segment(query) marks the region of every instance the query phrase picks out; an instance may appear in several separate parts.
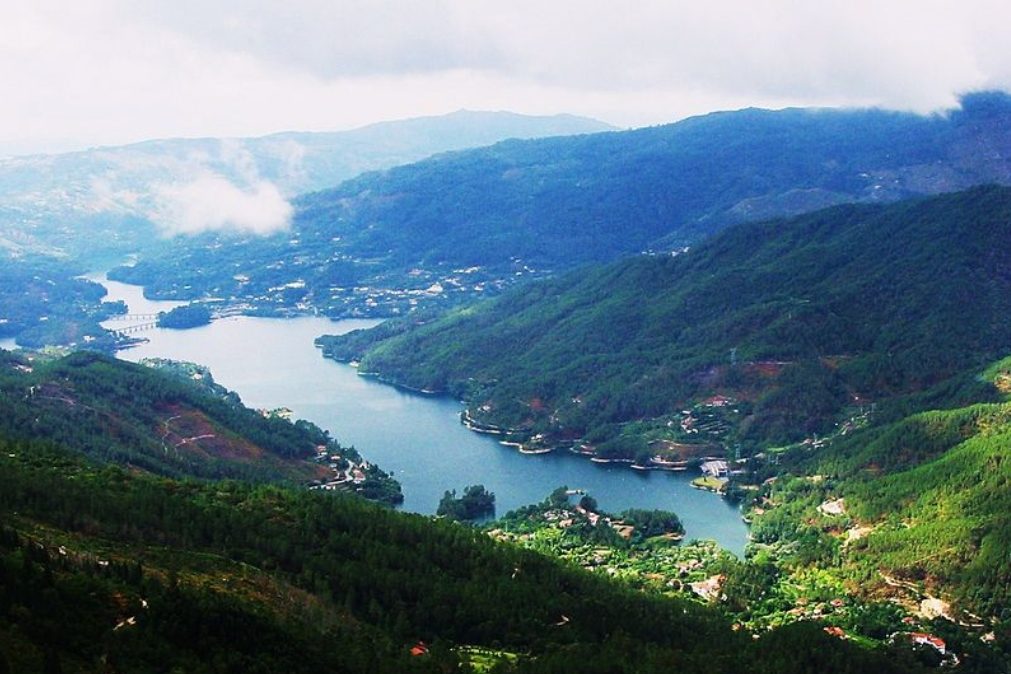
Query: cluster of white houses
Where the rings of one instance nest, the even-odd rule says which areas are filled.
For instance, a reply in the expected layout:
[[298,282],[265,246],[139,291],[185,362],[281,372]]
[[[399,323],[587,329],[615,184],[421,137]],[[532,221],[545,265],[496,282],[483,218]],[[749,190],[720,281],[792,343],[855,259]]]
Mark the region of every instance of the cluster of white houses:
[[318,445],[317,450],[317,461],[327,463],[332,475],[331,479],[320,484],[314,485],[311,489],[332,490],[337,490],[352,486],[360,485],[365,482],[367,477],[366,472],[371,466],[367,461],[356,462],[343,458],[339,454],[330,452],[326,445]]

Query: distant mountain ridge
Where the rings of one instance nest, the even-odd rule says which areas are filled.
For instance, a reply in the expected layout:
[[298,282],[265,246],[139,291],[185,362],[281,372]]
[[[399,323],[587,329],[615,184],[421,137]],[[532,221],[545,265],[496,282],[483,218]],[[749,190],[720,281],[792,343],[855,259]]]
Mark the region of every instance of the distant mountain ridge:
[[[306,281],[305,303],[338,316],[328,299],[343,285],[376,285],[414,269],[451,269],[481,266],[505,274],[557,271],[649,250],[671,250],[695,243],[733,223],[801,213],[845,202],[889,202],[912,196],[950,192],[985,183],[1011,184],[1011,95],[991,91],[965,96],[959,109],[931,116],[876,110],[745,110],[715,113],[668,125],[620,132],[499,143],[491,147],[453,153],[350,180],[336,188],[302,196],[297,201],[292,234],[263,239],[218,237],[180,243],[160,259],[148,259],[125,276],[164,297],[207,294],[243,298],[249,295],[231,277],[270,278],[271,285]],[[349,267],[339,282],[313,281],[335,265]]]
[[990,93],[964,96],[961,108],[944,115],[924,116],[878,110],[814,109],[746,110],[714,113],[663,126],[578,137],[504,143],[364,176],[332,190],[300,199],[297,221],[307,235],[316,228],[355,238],[358,249],[402,255],[405,263],[462,262],[483,263],[514,255],[552,269],[610,259],[649,247],[688,245],[728,224],[810,211],[837,203],[892,201],[910,196],[950,192],[985,183],[1011,184],[1011,95]]
[[[0,250],[65,253],[75,256],[90,255],[100,243],[124,252],[152,237],[151,214],[160,207],[153,193],[159,188],[184,184],[208,173],[247,191],[265,180],[287,196],[332,186],[361,173],[416,161],[441,152],[481,146],[507,139],[596,132],[614,129],[603,122],[570,115],[530,116],[507,112],[459,111],[445,115],[379,123],[352,130],[335,132],[283,132],[255,138],[209,138],[153,140],[117,147],[99,147],[77,152],[0,158]],[[95,241],[101,236],[109,242]]]

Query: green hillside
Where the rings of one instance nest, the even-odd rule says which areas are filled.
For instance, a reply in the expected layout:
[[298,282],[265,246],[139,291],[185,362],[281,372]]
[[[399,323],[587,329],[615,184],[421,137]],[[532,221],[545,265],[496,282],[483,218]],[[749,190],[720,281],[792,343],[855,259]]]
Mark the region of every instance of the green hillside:
[[48,345],[63,345],[108,351],[115,349],[117,340],[99,325],[100,321],[127,310],[122,303],[102,302],[107,292],[98,284],[79,277],[83,269],[66,261],[43,257],[15,257],[6,255],[0,250],[0,339],[15,338],[20,346],[38,348]]
[[[875,110],[744,110],[712,114],[658,127],[573,137],[503,142],[488,148],[442,155],[422,162],[356,178],[333,189],[298,198],[292,230],[269,238],[216,236],[184,241],[165,253],[116,272],[117,279],[145,285],[154,295],[167,298],[232,297],[264,307],[309,305],[336,316],[364,313],[389,316],[417,305],[491,293],[498,285],[652,249],[669,250],[692,244],[730,224],[806,212],[843,202],[886,202],[910,196],[952,191],[988,182],[1010,182],[1007,124],[1011,114],[1011,98],[1002,93],[966,95],[960,109],[932,117]],[[424,292],[438,282],[442,291]]]
[[[160,371],[84,351],[57,360],[30,353],[0,352],[0,435],[12,439],[50,442],[74,449],[100,462],[113,463],[165,476],[216,479],[226,478],[304,484],[331,479],[332,469],[318,461],[319,446],[347,460],[361,461],[355,448],[344,448],[318,427],[303,421],[294,423],[277,415],[266,416],[243,406],[237,396],[214,383],[209,373],[202,368],[181,366]],[[391,480],[387,480],[395,493],[400,491]]]
[[[387,511],[350,497],[241,484],[180,482],[87,463],[45,443],[0,439],[0,667],[12,672],[346,672],[455,671],[473,645],[503,662],[496,671],[555,672],[577,667],[586,672],[791,672],[918,672],[908,651],[871,650],[826,635],[817,624],[799,624],[752,639],[710,608],[644,593],[518,547],[499,543],[470,527]],[[422,640],[430,647],[427,655],[412,657],[408,650]]]
[[[520,288],[499,299],[463,308],[430,322],[405,320],[369,331],[320,339],[326,356],[361,361],[360,369],[412,387],[449,392],[467,399],[474,424],[509,428],[522,438],[545,433],[549,442],[584,440],[608,456],[636,456],[659,442],[710,442],[749,450],[829,432],[846,416],[866,414],[871,404],[923,392],[1006,354],[1011,344],[1011,229],[1011,189],[988,187],[945,196],[878,206],[840,206],[797,218],[736,226],[681,256],[643,256]],[[689,415],[697,423],[704,412],[710,432],[686,431],[686,411],[716,393],[726,398]]]
[[[956,588],[955,594],[966,605],[989,614],[999,614],[1011,605],[1011,570],[1007,562],[1007,552],[1011,547],[1011,490],[1007,489],[1011,475],[1006,457],[1011,445],[1011,404],[979,406],[950,411],[928,413],[912,418],[878,441],[856,475],[861,476],[843,491],[853,503],[853,514],[859,521],[886,524],[865,538],[860,554],[877,561],[881,567],[903,577],[924,581],[935,587]],[[893,469],[872,479],[865,473],[876,473],[876,459],[906,461],[910,451],[924,451],[923,445],[908,446],[905,435],[924,429],[934,443],[935,456],[926,455],[902,469]]]
[[[767,482],[750,495],[753,536],[760,549],[767,547],[791,563],[827,570],[864,596],[885,596],[913,606],[926,599],[953,618],[969,623],[987,624],[977,614],[1006,623],[1011,592],[1007,553],[1011,540],[1008,451],[1011,447],[1011,402],[995,402],[924,412],[838,438],[818,452],[799,449],[780,456],[777,480]],[[997,393],[1007,399],[1011,362],[1005,359],[983,376],[987,382],[997,381]]]

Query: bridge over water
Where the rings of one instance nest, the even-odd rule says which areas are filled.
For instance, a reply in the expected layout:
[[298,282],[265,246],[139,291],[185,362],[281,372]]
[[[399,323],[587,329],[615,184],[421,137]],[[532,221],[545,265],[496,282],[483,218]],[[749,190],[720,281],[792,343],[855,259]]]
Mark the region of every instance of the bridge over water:
[[112,316],[107,319],[109,321],[135,322],[146,321],[157,321],[159,314],[155,313],[129,313],[127,314],[120,314]]
[[157,328],[158,324],[156,320],[151,322],[147,322],[134,324],[116,329],[110,329],[110,331],[118,335],[123,336],[137,333]]
[[[120,337],[134,334],[150,330],[158,327],[159,313],[130,313],[126,314],[120,314],[110,317],[105,321],[107,329]],[[107,324],[112,322],[127,324],[120,327],[113,327]]]

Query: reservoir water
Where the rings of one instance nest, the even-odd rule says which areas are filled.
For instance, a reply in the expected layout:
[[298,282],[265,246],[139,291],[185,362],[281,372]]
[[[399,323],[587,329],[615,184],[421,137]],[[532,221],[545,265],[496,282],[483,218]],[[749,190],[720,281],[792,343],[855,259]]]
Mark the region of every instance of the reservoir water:
[[[150,341],[119,353],[120,358],[136,361],[149,356],[193,361],[210,367],[216,381],[238,393],[246,405],[256,408],[289,407],[297,417],[307,419],[330,431],[341,443],[353,445],[367,458],[394,474],[405,490],[403,509],[432,515],[444,491],[481,483],[496,494],[496,511],[501,514],[522,505],[540,501],[559,485],[583,489],[594,496],[605,511],[618,512],[629,507],[674,510],[684,522],[688,538],[712,539],[741,556],[748,535],[738,509],[717,496],[690,487],[691,474],[635,471],[620,465],[597,464],[563,451],[544,455],[522,455],[488,437],[468,431],[459,421],[462,404],[452,399],[415,395],[358,375],[354,368],[323,358],[312,342],[320,334],[336,334],[374,325],[376,321],[350,320],[335,321],[311,317],[280,319],[232,317],[190,330],[153,329],[140,334]],[[109,300],[124,299],[132,313],[153,313],[179,304],[144,299],[141,288],[96,278],[109,289]],[[109,327],[122,327],[123,323],[108,323]]]

